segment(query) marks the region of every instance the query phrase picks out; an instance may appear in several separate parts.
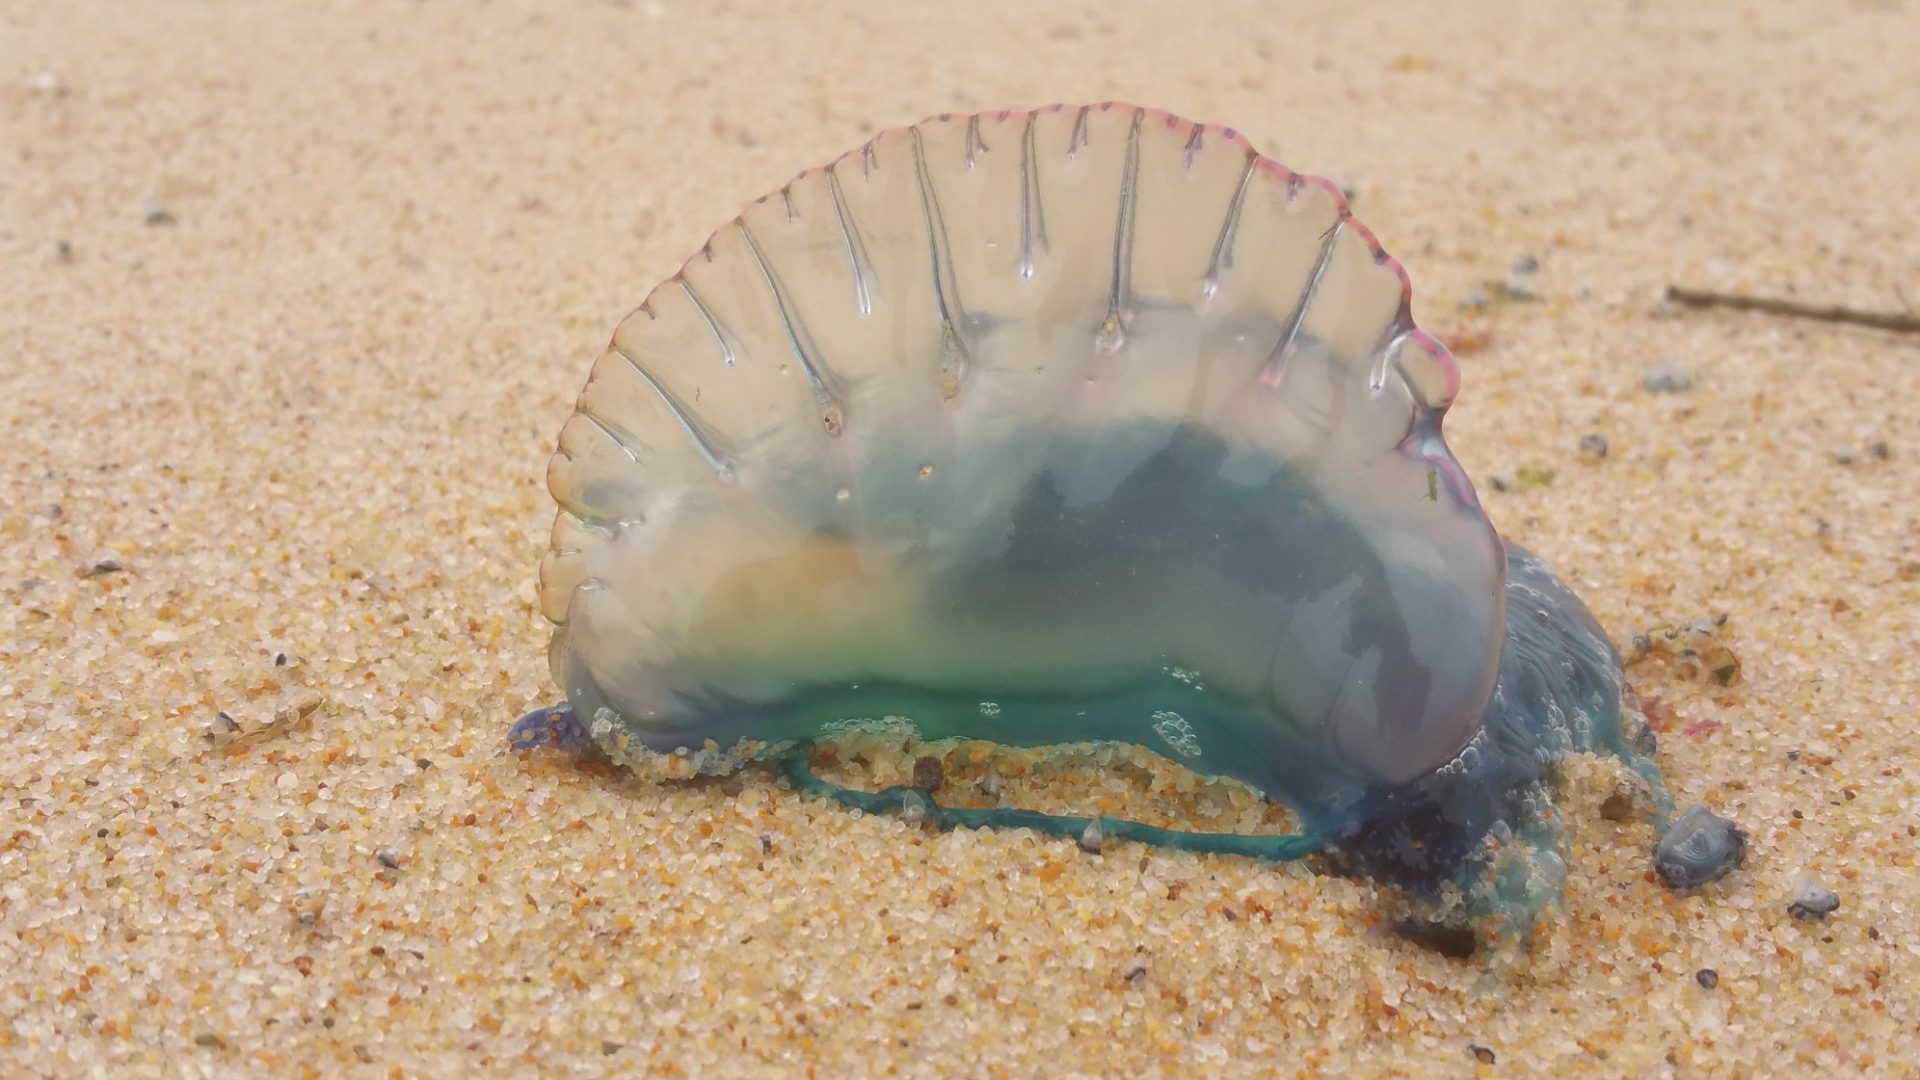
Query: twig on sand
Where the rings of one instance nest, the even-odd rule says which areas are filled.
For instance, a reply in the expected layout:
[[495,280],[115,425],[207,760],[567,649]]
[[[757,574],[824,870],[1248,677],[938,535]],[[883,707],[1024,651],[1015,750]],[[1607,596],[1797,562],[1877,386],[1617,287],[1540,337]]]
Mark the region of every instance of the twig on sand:
[[1663,299],[1692,307],[1723,307],[1831,322],[1858,325],[1897,332],[1920,332],[1920,316],[1911,312],[1867,311],[1836,305],[1816,305],[1778,298],[1736,295],[1669,284]]

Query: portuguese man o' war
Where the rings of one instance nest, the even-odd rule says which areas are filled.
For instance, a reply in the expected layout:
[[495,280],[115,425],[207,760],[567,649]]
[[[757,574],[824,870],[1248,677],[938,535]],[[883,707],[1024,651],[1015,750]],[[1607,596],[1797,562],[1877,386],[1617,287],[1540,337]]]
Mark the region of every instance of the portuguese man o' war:
[[[1428,895],[1449,887],[1525,915],[1558,894],[1562,877],[1549,783],[1567,753],[1613,754],[1639,776],[1656,823],[1669,810],[1644,723],[1622,704],[1622,661],[1594,618],[1540,559],[1498,537],[1440,430],[1460,383],[1452,355],[1412,321],[1407,275],[1351,214],[1338,187],[1263,158],[1235,131],[1112,103],[932,119],[884,134],[752,204],[620,324],[560,434],[548,484],[560,508],[540,576],[540,605],[555,626],[549,660],[568,705],[523,717],[510,741],[587,750],[659,775],[724,774],[752,761],[776,763],[801,789],[943,825],[1026,826],[1097,843],[1125,839],[1283,859],[1323,851],[1363,873]],[[863,793],[829,784],[809,771],[808,749],[857,723],[904,723],[922,740],[986,740],[1016,747],[1123,742],[1246,784],[1295,811],[1299,832],[1281,837],[1184,833],[1113,820],[943,806],[910,787]]]

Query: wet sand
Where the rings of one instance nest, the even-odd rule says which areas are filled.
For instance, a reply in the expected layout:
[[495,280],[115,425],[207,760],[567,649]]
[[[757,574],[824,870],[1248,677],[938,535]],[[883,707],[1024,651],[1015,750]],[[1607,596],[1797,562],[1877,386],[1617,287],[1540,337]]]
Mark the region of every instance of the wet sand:
[[[1920,294],[1920,98],[1911,81],[1912,5],[1484,5],[1468,13],[1252,3],[1188,13],[1115,3],[1034,15],[1026,5],[806,5],[784,20],[726,3],[387,5],[359,0],[286,13],[256,5],[5,4],[0,13],[0,923],[0,1077],[267,1075],[1914,1075],[1920,1038],[1920,912],[1913,901],[1920,645],[1920,339],[1843,326],[1661,305],[1667,283],[1895,310]],[[612,325],[742,203],[886,127],[931,113],[1114,97],[1236,126],[1293,168],[1332,176],[1414,279],[1416,316],[1459,352],[1465,386],[1446,428],[1500,530],[1554,561],[1616,638],[1725,613],[1736,682],[1653,656],[1628,671],[1661,733],[1660,761],[1679,801],[1713,806],[1750,830],[1747,864],[1721,883],[1678,897],[1652,881],[1647,826],[1605,818],[1606,769],[1570,768],[1568,901],[1517,972],[1441,955],[1385,931],[1394,899],[1366,882],[1116,844],[1098,856],[1026,832],[931,834],[794,795],[761,776],[670,786],[504,751],[500,736],[519,711],[552,700],[532,582],[553,512],[542,481],[553,439]],[[1155,792],[1095,769],[1023,793],[1037,805],[1254,822],[1262,812],[1204,791]],[[1841,897],[1824,923],[1786,913],[1802,870]],[[1664,364],[1686,372],[1689,390],[1651,393],[1642,377]]]

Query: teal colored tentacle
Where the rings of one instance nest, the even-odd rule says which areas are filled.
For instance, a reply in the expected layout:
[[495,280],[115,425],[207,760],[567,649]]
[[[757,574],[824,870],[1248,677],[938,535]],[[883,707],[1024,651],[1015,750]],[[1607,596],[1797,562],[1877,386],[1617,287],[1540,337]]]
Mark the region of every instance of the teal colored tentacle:
[[1121,819],[1080,817],[1004,808],[942,807],[924,792],[907,786],[894,786],[874,793],[846,788],[822,779],[812,772],[808,760],[811,743],[795,745],[783,762],[783,774],[797,790],[831,799],[847,807],[870,813],[903,812],[910,806],[918,806],[925,821],[944,831],[958,827],[1003,829],[1028,828],[1058,838],[1080,840],[1096,819],[1103,838],[1132,840],[1154,846],[1200,854],[1238,855],[1273,862],[1293,861],[1326,848],[1329,838],[1310,834],[1257,835],[1233,833],[1205,833],[1166,829]]

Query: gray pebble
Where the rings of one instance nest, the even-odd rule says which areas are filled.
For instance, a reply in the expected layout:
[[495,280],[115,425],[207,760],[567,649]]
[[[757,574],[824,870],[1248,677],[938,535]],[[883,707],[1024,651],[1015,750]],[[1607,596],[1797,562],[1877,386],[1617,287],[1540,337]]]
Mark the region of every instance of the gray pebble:
[[96,555],[82,569],[82,577],[95,577],[123,571],[125,566],[115,553],[109,550],[104,550]]
[[936,791],[942,784],[944,777],[944,768],[940,758],[931,755],[919,757],[914,763],[912,773],[912,787],[920,791],[929,792]]
[[1683,393],[1693,388],[1693,379],[1688,370],[1677,362],[1669,359],[1663,359],[1643,375],[1642,382],[1643,390],[1650,393]]
[[1826,916],[1839,908],[1840,900],[1836,894],[1818,885],[1809,875],[1802,880],[1788,908],[1789,915],[1796,920],[1808,922],[1823,921]]
[[1538,259],[1530,254],[1523,254],[1514,260],[1510,267],[1510,272],[1515,275],[1529,275],[1538,271],[1540,265]]
[[1537,294],[1531,286],[1531,278],[1526,275],[1515,275],[1508,278],[1500,287],[1500,294],[1507,299],[1519,301],[1531,301],[1537,299]]
[[1704,989],[1712,990],[1717,987],[1719,980],[1718,972],[1710,968],[1701,968],[1695,974],[1696,983]]
[[1604,436],[1597,433],[1589,433],[1580,438],[1578,446],[1581,453],[1598,458],[1605,458],[1609,451],[1609,442]]
[[202,737],[216,745],[223,745],[234,740],[240,734],[241,728],[237,720],[222,709],[206,726],[202,732]]
[[1737,825],[1701,806],[1693,806],[1677,817],[1657,845],[1655,856],[1656,870],[1669,889],[1679,890],[1695,887],[1721,878],[1743,862],[1746,852],[1746,836]]

